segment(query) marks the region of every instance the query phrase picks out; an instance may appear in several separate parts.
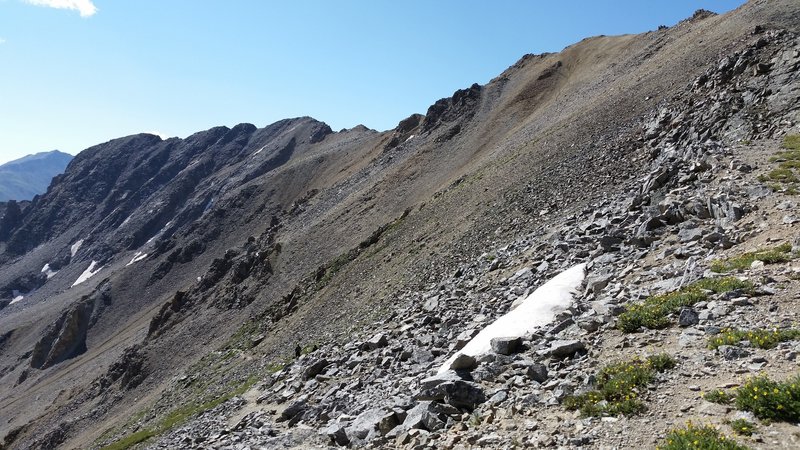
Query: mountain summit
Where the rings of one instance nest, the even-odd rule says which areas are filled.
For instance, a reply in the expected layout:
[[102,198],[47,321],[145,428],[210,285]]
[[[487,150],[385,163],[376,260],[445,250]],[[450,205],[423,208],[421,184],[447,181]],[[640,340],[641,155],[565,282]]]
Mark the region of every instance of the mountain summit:
[[62,173],[72,159],[72,155],[55,150],[54,151],[37,153],[0,165],[0,202],[11,200],[31,200],[35,195],[44,194],[54,177]]

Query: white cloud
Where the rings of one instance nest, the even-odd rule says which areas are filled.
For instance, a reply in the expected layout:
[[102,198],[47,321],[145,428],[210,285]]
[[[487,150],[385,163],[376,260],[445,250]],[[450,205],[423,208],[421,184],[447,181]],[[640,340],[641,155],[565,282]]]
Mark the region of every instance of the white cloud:
[[0,44],[2,44],[6,43],[6,40],[4,38],[0,38]]
[[78,11],[81,17],[88,17],[94,15],[98,10],[91,0],[23,0],[23,1],[32,5],[48,7],[59,9],[65,9]]

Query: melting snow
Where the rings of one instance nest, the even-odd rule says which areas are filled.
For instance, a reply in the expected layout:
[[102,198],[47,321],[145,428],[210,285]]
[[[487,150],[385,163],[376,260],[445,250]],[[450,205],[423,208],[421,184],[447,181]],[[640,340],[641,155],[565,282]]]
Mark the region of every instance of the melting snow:
[[450,365],[461,352],[470,356],[477,356],[491,351],[491,339],[499,337],[519,337],[531,332],[536,328],[551,322],[555,317],[557,313],[567,308],[573,300],[573,295],[582,283],[585,276],[585,264],[580,264],[561,273],[537,289],[515,308],[499,318],[485,328],[466,344],[466,346],[446,361],[444,365],[437,372],[442,373],[448,370]]
[[75,256],[80,248],[84,241],[85,240],[81,239],[73,244],[71,247],[71,257],[75,257]]
[[129,263],[126,264],[126,267],[131,265],[144,259],[148,256],[148,254],[141,252],[137,252],[134,256]]
[[98,267],[95,271],[95,267],[97,266],[97,262],[93,260],[90,264],[88,268],[83,272],[73,284],[73,287],[78,285],[86,281],[93,276],[102,270],[102,267]]
[[264,146],[255,152],[254,152],[252,156],[255,156],[262,152],[266,147],[266,145]]
[[41,272],[46,274],[47,278],[48,279],[52,278],[57,272],[50,269],[49,263],[46,263],[41,270]]
[[21,295],[17,296],[9,303],[9,305],[14,304],[22,300],[23,300],[24,297]]

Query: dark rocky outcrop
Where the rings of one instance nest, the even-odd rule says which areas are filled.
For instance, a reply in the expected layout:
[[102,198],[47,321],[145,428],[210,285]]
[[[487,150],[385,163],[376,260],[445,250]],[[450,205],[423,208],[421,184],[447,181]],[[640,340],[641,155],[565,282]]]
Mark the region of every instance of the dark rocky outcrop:
[[[481,97],[482,86],[476,83],[469,88],[456,91],[452,97],[441,99],[431,105],[425,115],[422,125],[422,131],[427,132],[445,123],[456,121],[468,121],[474,114]],[[449,140],[453,136],[459,132],[455,131],[456,127],[451,127],[448,132],[449,138],[444,138],[443,141]]]
[[110,283],[105,281],[90,295],[85,296],[78,302],[65,312],[44,331],[43,335],[36,344],[31,355],[30,366],[37,369],[44,369],[80,355],[87,350],[86,339],[88,330],[98,319],[103,310],[111,303]]
[[126,349],[119,359],[110,366],[106,374],[98,380],[100,385],[103,389],[118,381],[121,389],[126,390],[134,388],[143,382],[148,375],[146,362],[146,358],[138,345]]
[[92,304],[88,302],[80,302],[65,313],[45,331],[44,336],[36,343],[31,357],[30,366],[37,369],[45,369],[68,359],[76,357],[86,351],[86,337],[92,310]]
[[39,288],[46,282],[47,278],[46,274],[40,272],[38,273],[33,273],[21,276],[0,287],[0,297],[13,298],[16,292],[23,295]]
[[22,218],[22,212],[18,204],[15,200],[11,200],[5,203],[2,213],[0,216],[0,241],[6,241],[20,223]]

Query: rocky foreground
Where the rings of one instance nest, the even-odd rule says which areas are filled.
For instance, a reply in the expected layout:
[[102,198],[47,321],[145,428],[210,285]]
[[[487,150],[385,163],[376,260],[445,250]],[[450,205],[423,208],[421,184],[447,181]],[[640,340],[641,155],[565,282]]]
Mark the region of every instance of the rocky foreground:
[[[800,393],[792,382],[799,374],[800,242],[796,163],[790,163],[800,149],[796,120],[800,42],[792,33],[755,29],[746,49],[724,57],[694,82],[686,100],[662,105],[642,129],[641,144],[652,149],[651,173],[646,179],[632,181],[624,193],[591,206],[554,229],[544,227],[468,262],[424,292],[404,292],[389,318],[362,331],[363,340],[344,343],[323,342],[310,335],[296,359],[259,362],[260,372],[196,417],[149,443],[149,448],[321,448],[343,446],[375,448],[510,448],[521,447],[594,448],[670,448],[688,432],[737,448],[800,448]],[[436,376],[436,369],[483,328],[547,280],[571,266],[587,262],[587,280],[570,307],[560,312],[554,322],[527,336],[492,341],[493,352],[476,358],[458,358],[449,371]],[[151,425],[161,411],[128,423],[130,443],[158,430]],[[217,351],[216,372],[224,372],[226,358],[250,358],[247,345]],[[202,380],[203,373],[190,371],[173,382],[176,392]],[[765,382],[771,388],[757,405],[743,397],[758,397],[758,382]],[[263,337],[254,334],[241,337],[255,348]],[[760,115],[744,114],[758,105]],[[707,425],[719,431],[702,434]]]

